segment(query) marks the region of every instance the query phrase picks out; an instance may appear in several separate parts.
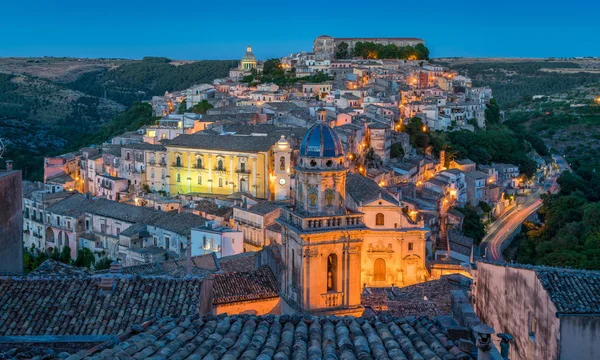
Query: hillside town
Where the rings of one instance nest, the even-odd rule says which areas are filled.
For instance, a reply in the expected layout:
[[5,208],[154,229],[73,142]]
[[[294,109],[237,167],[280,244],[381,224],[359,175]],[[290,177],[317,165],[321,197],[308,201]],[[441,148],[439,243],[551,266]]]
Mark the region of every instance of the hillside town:
[[[22,214],[21,249],[9,254],[20,259],[24,253],[54,252],[75,259],[84,252],[93,254],[94,261],[109,264],[105,269],[93,270],[49,259],[26,275],[16,267],[3,269],[0,285],[0,358],[48,355],[69,359],[150,358],[292,358],[509,359],[553,359],[585,349],[598,350],[592,330],[580,320],[595,321],[600,309],[598,273],[493,262],[463,227],[472,210],[487,224],[521,207],[515,196],[534,193],[539,181],[553,173],[557,166],[532,153],[538,167],[533,178],[524,175],[515,163],[478,164],[468,158],[456,158],[418,140],[421,134],[486,129],[486,110],[494,97],[490,87],[474,87],[471,78],[412,54],[405,59],[380,58],[377,54],[353,57],[368,43],[425,50],[425,40],[414,38],[335,38],[325,35],[315,38],[312,50],[265,61],[257,60],[250,45],[228,77],[148,99],[157,122],[114,137],[105,143],[44,159],[44,182],[16,181],[10,160],[0,176],[2,191],[23,194],[7,201],[14,214]],[[3,339],[30,336],[30,347]],[[58,336],[44,344],[34,337]],[[77,342],[59,336],[81,337]],[[119,341],[105,342],[118,335]]]

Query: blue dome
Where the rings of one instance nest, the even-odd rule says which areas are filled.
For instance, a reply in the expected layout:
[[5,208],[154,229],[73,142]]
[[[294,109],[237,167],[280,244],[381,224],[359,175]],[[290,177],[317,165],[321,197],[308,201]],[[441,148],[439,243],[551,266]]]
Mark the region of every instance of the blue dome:
[[329,126],[321,122],[318,122],[312,126],[305,135],[300,147],[299,155],[307,157],[338,157],[343,156],[343,146],[336,132]]

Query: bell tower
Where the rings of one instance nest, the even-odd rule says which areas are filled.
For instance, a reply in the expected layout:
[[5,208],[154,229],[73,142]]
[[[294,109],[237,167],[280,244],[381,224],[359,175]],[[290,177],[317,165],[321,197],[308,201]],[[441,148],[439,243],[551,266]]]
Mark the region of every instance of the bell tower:
[[291,154],[292,150],[290,145],[283,135],[282,135],[279,141],[275,144],[273,152],[274,154],[274,161],[273,176],[272,178],[274,182],[274,193],[273,200],[282,200],[291,198],[290,197]]

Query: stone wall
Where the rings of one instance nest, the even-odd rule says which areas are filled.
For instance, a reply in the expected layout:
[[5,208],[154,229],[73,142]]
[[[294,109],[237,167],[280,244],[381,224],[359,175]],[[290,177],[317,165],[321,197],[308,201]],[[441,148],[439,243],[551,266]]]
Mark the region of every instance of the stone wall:
[[0,274],[22,274],[23,270],[23,228],[21,171],[2,171],[0,174]]
[[600,316],[560,316],[561,323],[560,334],[560,359],[568,359],[591,360],[600,358],[600,331]]
[[[477,262],[477,269],[474,273],[474,282],[475,310],[481,321],[493,327],[496,333],[507,333],[513,336],[510,358],[514,360],[527,359],[557,359],[559,354],[560,321],[556,316],[556,308],[543,288],[534,270],[487,263]],[[532,320],[535,325],[535,333],[530,333]],[[499,341],[498,337],[493,338],[499,348]]]

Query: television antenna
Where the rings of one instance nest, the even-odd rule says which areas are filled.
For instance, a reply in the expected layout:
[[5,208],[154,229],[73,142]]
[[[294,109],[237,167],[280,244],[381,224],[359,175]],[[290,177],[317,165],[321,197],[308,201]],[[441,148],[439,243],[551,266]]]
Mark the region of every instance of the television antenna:
[[6,150],[6,148],[3,142],[2,141],[1,137],[0,140],[0,158],[1,160]]

